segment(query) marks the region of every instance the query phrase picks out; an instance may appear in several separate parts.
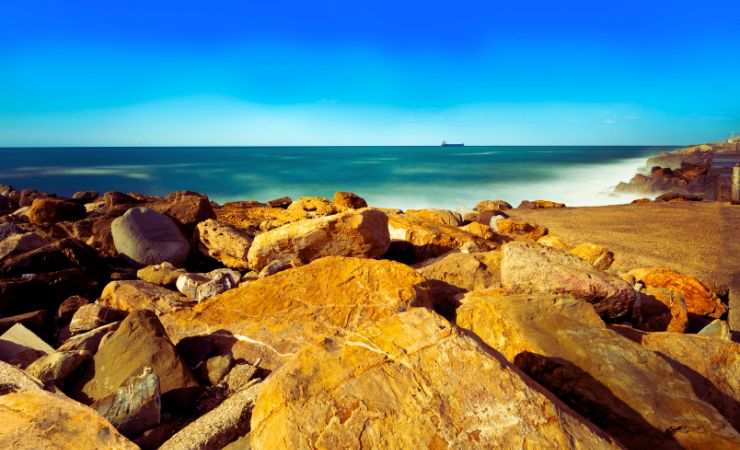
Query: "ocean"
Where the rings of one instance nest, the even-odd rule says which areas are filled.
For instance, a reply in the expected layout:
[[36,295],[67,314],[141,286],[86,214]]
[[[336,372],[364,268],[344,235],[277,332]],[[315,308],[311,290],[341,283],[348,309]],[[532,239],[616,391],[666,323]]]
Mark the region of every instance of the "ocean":
[[32,188],[67,196],[81,190],[136,192],[159,195],[180,189],[205,193],[215,201],[254,200],[264,201],[286,195],[294,198],[311,195],[331,197],[335,191],[352,191],[364,197],[371,205],[400,208],[419,208],[432,207],[458,209],[471,208],[481,199],[502,199],[514,204],[526,199],[548,199],[563,202],[571,206],[588,206],[627,203],[635,196],[611,194],[611,190],[619,181],[627,181],[644,165],[647,157],[676,147],[555,146],[551,147],[486,146],[449,147],[250,147],[84,148],[0,148],[0,183],[20,188]]

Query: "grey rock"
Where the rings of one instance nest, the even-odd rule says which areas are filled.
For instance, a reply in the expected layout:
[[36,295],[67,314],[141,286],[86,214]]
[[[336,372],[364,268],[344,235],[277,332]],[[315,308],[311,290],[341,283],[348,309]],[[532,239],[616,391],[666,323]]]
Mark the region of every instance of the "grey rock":
[[150,429],[159,425],[161,420],[161,404],[159,378],[153,371],[151,367],[144,367],[141,373],[130,377],[112,394],[92,404],[91,407],[111,422],[119,432],[128,437],[135,436],[146,430]]
[[181,266],[185,262],[190,250],[190,245],[184,237],[173,220],[164,215],[143,207],[130,208],[123,216],[114,220],[111,225],[111,229],[116,250],[120,253],[127,256],[137,263],[145,265],[157,264],[167,261],[177,266]]

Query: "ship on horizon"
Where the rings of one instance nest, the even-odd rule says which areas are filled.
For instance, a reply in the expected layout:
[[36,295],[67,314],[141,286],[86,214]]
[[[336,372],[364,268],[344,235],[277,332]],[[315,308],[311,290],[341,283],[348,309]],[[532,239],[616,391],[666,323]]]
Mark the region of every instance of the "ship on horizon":
[[464,143],[449,143],[446,141],[442,141],[441,147],[460,147],[464,146]]

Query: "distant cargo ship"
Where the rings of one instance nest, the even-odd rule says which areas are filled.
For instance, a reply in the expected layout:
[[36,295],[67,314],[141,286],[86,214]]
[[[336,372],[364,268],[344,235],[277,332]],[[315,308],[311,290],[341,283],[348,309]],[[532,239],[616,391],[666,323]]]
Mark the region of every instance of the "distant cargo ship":
[[460,147],[464,146],[464,143],[448,143],[445,141],[443,141],[441,145],[443,147]]

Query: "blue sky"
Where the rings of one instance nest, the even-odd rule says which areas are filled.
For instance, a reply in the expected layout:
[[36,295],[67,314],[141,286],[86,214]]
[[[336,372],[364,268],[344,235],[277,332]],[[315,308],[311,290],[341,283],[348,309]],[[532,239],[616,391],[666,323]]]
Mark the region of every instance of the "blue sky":
[[197,1],[5,0],[0,7],[0,146],[67,145],[306,145],[436,144],[444,139],[475,144],[677,144],[720,139],[740,129],[740,1],[529,1],[505,2],[459,0],[452,2],[410,1]]

